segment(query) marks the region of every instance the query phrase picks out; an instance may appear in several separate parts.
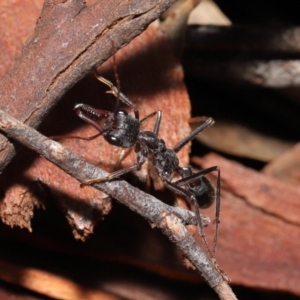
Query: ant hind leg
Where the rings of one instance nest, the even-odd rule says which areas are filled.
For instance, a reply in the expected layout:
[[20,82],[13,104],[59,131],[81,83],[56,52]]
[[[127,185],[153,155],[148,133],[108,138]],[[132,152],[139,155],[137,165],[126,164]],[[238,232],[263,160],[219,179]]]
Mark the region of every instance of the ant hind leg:
[[[178,171],[183,178],[179,180],[174,183],[177,187],[182,186],[187,186],[190,192],[194,193],[196,204],[199,208],[198,200],[202,202],[202,207],[204,208],[209,207],[215,200],[215,221],[214,219],[215,227],[215,233],[214,237],[212,253],[213,257],[214,257],[216,251],[220,219],[220,182],[221,178],[220,169],[217,165],[209,168],[205,169],[193,174],[191,168],[192,167],[181,167]],[[212,172],[217,172],[217,177],[216,188],[214,193],[212,193],[213,199],[210,199],[210,195],[203,203],[203,197],[206,196],[205,194],[209,193],[212,187],[211,182],[204,176]]]
[[176,193],[178,193],[186,197],[187,200],[193,205],[195,209],[195,213],[197,220],[198,225],[199,233],[203,241],[205,246],[208,253],[211,258],[213,257],[213,253],[210,251],[206,237],[204,230],[203,220],[202,220],[200,212],[200,208],[197,201],[195,196],[194,193],[177,185],[175,181],[175,183],[173,183],[167,180],[163,180],[167,188],[172,191]]

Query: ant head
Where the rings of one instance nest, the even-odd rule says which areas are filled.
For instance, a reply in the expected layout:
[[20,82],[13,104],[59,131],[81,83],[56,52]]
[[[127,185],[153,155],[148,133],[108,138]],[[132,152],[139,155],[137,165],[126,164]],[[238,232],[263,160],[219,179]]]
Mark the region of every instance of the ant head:
[[112,114],[112,117],[108,119],[104,126],[104,133],[103,135],[107,142],[113,145],[124,148],[129,148],[133,146],[137,141],[140,128],[140,124],[138,120],[128,115],[127,111],[121,110],[117,110],[116,114]]

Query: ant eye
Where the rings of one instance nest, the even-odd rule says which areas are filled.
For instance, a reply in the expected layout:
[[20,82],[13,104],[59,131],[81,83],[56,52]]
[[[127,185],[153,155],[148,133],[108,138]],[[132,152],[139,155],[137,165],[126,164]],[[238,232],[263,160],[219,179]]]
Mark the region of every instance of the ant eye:
[[119,110],[118,109],[117,114],[122,115],[128,115],[128,113],[124,110]]
[[114,136],[108,136],[107,138],[108,142],[109,142],[113,145],[117,145],[117,146],[121,144],[121,143],[120,139]]

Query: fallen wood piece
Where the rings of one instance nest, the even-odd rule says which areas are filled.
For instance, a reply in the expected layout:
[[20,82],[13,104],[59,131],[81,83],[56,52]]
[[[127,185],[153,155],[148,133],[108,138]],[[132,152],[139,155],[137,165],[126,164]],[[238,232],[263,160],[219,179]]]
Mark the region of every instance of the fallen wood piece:
[[298,142],[295,146],[276,158],[267,165],[266,165],[262,171],[265,174],[273,177],[283,182],[289,183],[299,187],[300,179],[300,145]]
[[[261,133],[243,125],[232,121],[216,120],[215,125],[206,130],[196,137],[197,140],[213,149],[237,156],[268,162],[282,154],[294,145],[294,143],[281,140]],[[190,123],[193,129],[199,125],[198,117],[191,119]]]
[[219,52],[228,54],[231,53],[242,52],[248,56],[272,57],[291,56],[299,55],[300,47],[299,40],[300,30],[300,26],[285,26],[281,25],[275,26],[270,26],[250,24],[235,24],[228,26],[223,26],[209,25],[205,26],[193,25],[188,26],[186,37],[186,43],[188,48],[199,53],[202,52]]

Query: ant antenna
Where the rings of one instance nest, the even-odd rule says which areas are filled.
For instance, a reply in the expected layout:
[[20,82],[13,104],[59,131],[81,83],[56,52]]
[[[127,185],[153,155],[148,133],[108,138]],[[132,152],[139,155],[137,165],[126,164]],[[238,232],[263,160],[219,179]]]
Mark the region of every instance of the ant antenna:
[[[106,93],[113,94],[116,98],[116,104],[114,109],[113,112],[114,116],[117,112],[120,104],[121,91],[120,93],[120,80],[118,74],[116,59],[116,53],[113,41],[111,40],[110,40],[112,47],[113,68],[114,74],[116,81],[117,87],[116,87],[109,81],[103,77],[99,75],[98,74],[96,68],[94,71],[95,76],[97,79],[105,84],[110,87],[110,91]],[[131,102],[122,94],[123,101],[124,99],[126,103]],[[138,117],[138,112],[136,108],[135,109],[135,113]],[[129,106],[133,106],[131,105],[129,104]]]
[[113,67],[114,75],[116,80],[117,88],[117,94],[116,99],[117,101],[116,106],[114,110],[114,112],[115,114],[118,108],[119,108],[120,98],[120,80],[118,75],[116,59],[116,53],[113,41],[111,40],[112,49],[113,53]]

